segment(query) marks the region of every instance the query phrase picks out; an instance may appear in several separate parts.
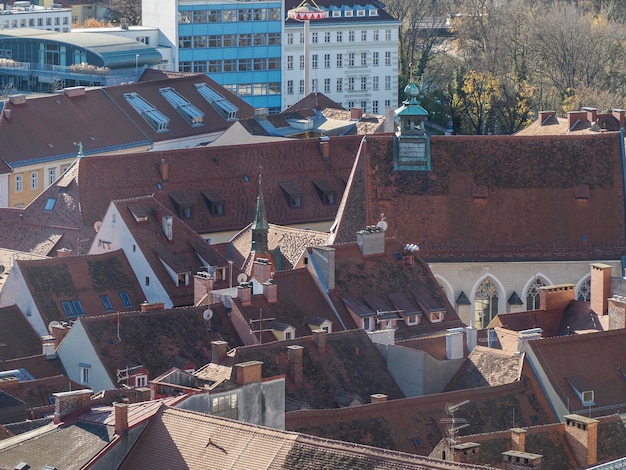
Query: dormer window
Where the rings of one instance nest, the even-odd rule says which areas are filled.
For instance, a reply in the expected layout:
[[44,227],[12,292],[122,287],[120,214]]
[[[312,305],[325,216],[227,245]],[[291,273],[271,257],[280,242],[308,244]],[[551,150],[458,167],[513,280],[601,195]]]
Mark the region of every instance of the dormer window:
[[225,202],[222,196],[217,191],[210,189],[201,191],[211,215],[211,216],[216,217],[221,217],[225,215]]
[[278,183],[288,204],[291,209],[299,209],[303,208],[303,192],[291,181]]
[[357,16],[360,17],[364,17],[365,15],[365,10],[357,10]]
[[337,201],[336,190],[327,180],[321,179],[313,179],[313,183],[321,200],[324,205],[336,205]]
[[347,17],[352,17],[353,15],[353,11],[351,10],[347,10],[344,12],[344,16]]
[[332,17],[341,17],[341,11],[337,10],[336,10],[332,12]]
[[170,197],[174,204],[177,214],[179,218],[184,220],[193,218],[193,201],[187,198],[184,193],[180,192],[171,192]]
[[433,323],[442,322],[444,318],[444,313],[443,311],[439,311],[437,312],[430,312],[429,315],[430,322]]
[[595,405],[595,394],[593,388],[587,381],[584,377],[579,374],[572,375],[566,376],[565,375],[565,379],[577,395],[580,400],[583,406],[591,406]]
[[369,10],[369,16],[378,16],[378,10],[374,9],[370,9],[372,10]]
[[177,286],[180,287],[189,285],[189,275],[188,271],[183,273],[177,273]]

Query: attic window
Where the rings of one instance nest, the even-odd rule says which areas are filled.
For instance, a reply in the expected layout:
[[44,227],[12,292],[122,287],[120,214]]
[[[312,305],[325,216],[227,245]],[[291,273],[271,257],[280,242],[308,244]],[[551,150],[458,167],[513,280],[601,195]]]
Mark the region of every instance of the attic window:
[[357,10],[357,16],[361,17],[365,16],[366,11],[364,10]]
[[193,219],[193,201],[187,198],[184,193],[180,192],[171,192],[170,197],[174,204],[177,214],[180,219]]
[[131,204],[127,206],[133,217],[137,223],[146,222],[148,219],[148,214],[144,208],[138,205]]
[[167,132],[168,130],[169,118],[159,111],[151,104],[135,92],[133,92],[124,94],[125,99],[146,122],[157,132]]
[[109,297],[105,294],[101,294],[103,295],[100,295],[100,299],[104,307],[106,312],[113,312],[113,310],[114,310]]
[[337,10],[336,10],[332,12],[332,17],[341,17],[341,11]]
[[63,309],[65,314],[68,318],[73,317],[81,316],[85,315],[83,308],[79,300],[72,300],[70,301],[61,301],[61,305]]
[[369,10],[369,16],[378,16],[378,10],[374,9],[370,9],[372,10]]
[[214,190],[210,189],[206,189],[201,191],[211,215],[214,217],[219,217],[224,216],[225,202],[221,194]]
[[429,314],[429,318],[431,323],[442,322],[444,318],[444,313],[443,311],[439,311],[437,312],[430,312]]
[[51,198],[48,198],[44,207],[44,210],[47,211],[51,211],[54,209],[57,199],[53,197],[49,197]]
[[237,120],[238,107],[233,104],[220,94],[204,83],[197,83],[194,85],[200,95],[226,120]]
[[288,204],[291,209],[303,209],[303,192],[291,181],[278,183]]
[[158,89],[160,93],[177,112],[193,127],[203,126],[204,113],[179,94],[172,87]]
[[565,377],[566,380],[577,395],[581,402],[583,406],[591,406],[595,405],[594,396],[594,391],[591,385],[587,381],[584,377],[579,374],[571,375]]
[[337,194],[336,190],[333,185],[326,180],[322,179],[314,179],[312,181],[323,204],[326,205],[336,205],[337,201]]
[[120,293],[119,294],[125,308],[132,308],[132,303],[127,292],[125,291],[120,291]]

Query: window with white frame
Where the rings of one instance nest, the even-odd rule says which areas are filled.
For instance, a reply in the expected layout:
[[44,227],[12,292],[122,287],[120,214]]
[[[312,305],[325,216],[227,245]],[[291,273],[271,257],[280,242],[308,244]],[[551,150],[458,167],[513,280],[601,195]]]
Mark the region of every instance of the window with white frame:
[[348,91],[354,91],[355,83],[355,77],[349,77],[348,80]]
[[391,39],[391,30],[386,30],[385,33],[385,39],[386,41],[390,41]]
[[366,66],[367,64],[367,52],[361,52],[361,56],[360,65],[362,66]]
[[53,184],[56,180],[57,176],[57,168],[55,167],[53,168],[49,168],[48,171],[48,185],[49,185]]
[[139,375],[135,376],[135,387],[137,388],[142,387],[146,387],[147,385],[147,375],[143,374],[144,375]]
[[385,65],[387,66],[391,65],[391,51],[386,51],[385,54]]
[[305,89],[305,84],[303,79],[301,79],[299,85],[299,93],[302,94],[304,93]]
[[[372,112],[375,114],[379,113],[378,112],[378,100],[373,100],[372,103]],[[375,78],[379,78],[377,77],[372,77]]]
[[387,107],[391,106],[391,100],[385,100],[385,107]]
[[379,41],[379,30],[374,30],[373,33],[373,40],[375,41]]
[[318,79],[312,79],[312,90],[313,92],[317,92],[318,90]]
[[33,190],[38,189],[38,179],[39,173],[36,171],[32,172],[31,173],[31,179],[30,177],[31,183],[31,189]]
[[336,36],[336,42],[341,43],[343,39],[343,36],[342,31],[337,31]]
[[233,419],[237,419],[238,415],[237,410],[237,394],[232,394],[228,395],[220,396],[216,397],[212,397],[211,404],[211,414],[216,416]]
[[16,174],[15,177],[15,192],[22,192],[23,188],[23,176],[20,174]]
[[337,67],[340,68],[343,66],[343,54],[341,53],[337,53],[336,60]]
[[336,91],[338,92],[342,92],[343,88],[343,82],[342,78],[337,78],[336,81]]
[[324,42],[326,43],[330,43],[331,41],[331,33],[329,32],[325,32],[324,35]]
[[360,83],[361,81],[360,88],[362,90],[367,90],[367,78],[366,76],[362,76],[361,78],[360,76]]
[[287,83],[287,93],[288,95],[292,95],[294,92],[293,84],[293,80],[288,80]]
[[350,109],[355,107],[355,102],[353,101],[348,101],[348,108]]
[[299,34],[299,43],[302,44],[304,43],[304,33],[302,32],[300,33]]
[[536,278],[530,286],[526,298],[526,310],[538,310],[540,307],[540,288],[546,285],[540,278]]
[[372,77],[372,90],[375,91],[379,90],[379,77],[375,75],[373,76]]
[[376,51],[372,53],[372,65],[374,66],[378,66],[379,64],[379,52]]
[[391,81],[392,77],[388,75],[386,76],[385,77],[385,90],[390,90],[391,88]]
[[324,68],[330,68],[330,60],[331,62],[330,56],[331,58],[330,54],[325,54],[324,57]]
[[330,78],[325,78],[324,81],[324,91],[325,93],[329,93],[330,91]]
[[[367,32],[366,30],[362,30],[361,33],[361,40],[362,42],[366,42],[367,40]],[[364,11],[363,12],[364,14]]]
[[317,54],[313,54],[311,57],[311,66],[313,69],[317,69],[318,67],[318,56]]
[[299,66],[300,70],[302,70],[304,69],[305,61],[304,55],[300,55],[299,60]]
[[315,44],[318,43],[318,32],[312,32],[311,39],[311,43]]
[[355,53],[352,53],[352,52],[348,54],[348,66],[350,67],[354,67],[355,63]]
[[354,42],[355,40],[355,32],[353,31],[349,31],[348,36],[348,41],[350,42]]
[[287,44],[293,44],[293,33],[287,33]]
[[361,320],[363,320],[363,329],[366,331],[371,331],[372,329],[372,318],[370,317],[365,317]]
[[364,114],[365,113],[367,112],[367,102],[366,100],[362,100],[360,104],[361,108]]
[[80,371],[80,383],[86,385],[90,384],[89,383],[90,377],[91,365],[82,363],[80,365],[79,363]]
[[287,57],[287,61],[286,66],[287,70],[293,70],[293,57],[292,55],[288,55]]

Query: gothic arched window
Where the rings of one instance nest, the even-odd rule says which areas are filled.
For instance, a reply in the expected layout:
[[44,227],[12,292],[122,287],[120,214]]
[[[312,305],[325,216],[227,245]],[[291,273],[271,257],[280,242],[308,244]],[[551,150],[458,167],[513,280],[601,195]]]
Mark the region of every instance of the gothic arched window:
[[591,287],[590,282],[590,278],[587,278],[581,285],[579,289],[577,300],[589,302],[590,300],[590,293]]
[[529,287],[526,299],[526,310],[536,310],[540,309],[540,288],[546,285],[540,278],[536,278],[533,282]]
[[480,328],[485,328],[498,313],[498,299],[496,286],[491,279],[485,279],[480,285],[475,296],[475,302],[474,315],[475,327]]

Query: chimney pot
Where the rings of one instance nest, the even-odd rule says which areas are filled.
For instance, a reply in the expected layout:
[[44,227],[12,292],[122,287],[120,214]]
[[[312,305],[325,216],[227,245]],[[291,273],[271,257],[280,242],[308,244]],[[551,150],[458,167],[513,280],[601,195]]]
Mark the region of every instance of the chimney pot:
[[545,286],[540,288],[540,309],[550,310],[555,309],[564,309],[571,301],[575,300],[575,284],[561,284],[563,285]]
[[354,107],[350,108],[350,114],[351,120],[360,120],[363,115],[363,109],[361,108]]
[[325,137],[320,137],[320,152],[321,150],[323,160],[326,161],[329,159],[330,155],[330,140],[328,137],[324,136]]
[[238,294],[237,297],[243,305],[251,305],[252,301],[252,283],[243,283],[238,286],[237,290]]
[[519,428],[512,428],[511,431],[512,450],[521,452],[525,452],[525,444],[526,430]]

